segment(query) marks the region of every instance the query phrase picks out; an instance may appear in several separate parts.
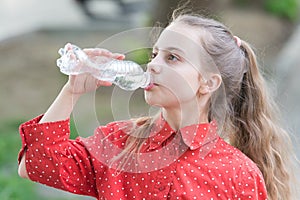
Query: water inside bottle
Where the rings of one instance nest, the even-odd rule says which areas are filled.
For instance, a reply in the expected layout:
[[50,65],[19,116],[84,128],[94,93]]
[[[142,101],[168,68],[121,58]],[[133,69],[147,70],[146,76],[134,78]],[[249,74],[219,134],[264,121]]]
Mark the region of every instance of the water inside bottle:
[[118,74],[115,79],[114,82],[115,83],[122,89],[127,90],[135,90],[141,87],[142,88],[148,87],[150,79],[146,73],[141,73],[139,74]]

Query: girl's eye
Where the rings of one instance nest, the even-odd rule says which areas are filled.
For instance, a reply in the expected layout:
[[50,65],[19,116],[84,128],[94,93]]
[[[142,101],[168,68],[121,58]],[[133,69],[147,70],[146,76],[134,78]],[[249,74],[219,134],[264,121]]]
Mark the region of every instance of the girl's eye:
[[157,55],[157,53],[153,52],[152,52],[150,56],[150,61],[154,59]]
[[179,59],[176,55],[172,54],[171,53],[168,57],[168,60],[173,61],[178,61]]

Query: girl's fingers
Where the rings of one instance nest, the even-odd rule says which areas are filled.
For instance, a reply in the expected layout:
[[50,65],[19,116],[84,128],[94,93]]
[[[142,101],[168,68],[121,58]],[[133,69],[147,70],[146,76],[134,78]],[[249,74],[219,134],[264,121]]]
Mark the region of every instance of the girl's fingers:
[[[106,49],[100,48],[86,48],[82,50],[88,55],[91,56],[103,56],[110,57],[121,60],[125,58],[125,55],[120,53],[113,53]],[[71,51],[72,51],[72,45],[71,43],[67,43],[64,48],[66,52]]]
[[111,52],[105,49],[97,48],[86,48],[88,49],[84,49],[84,52],[89,55],[92,56],[107,56],[109,57],[113,55]]
[[111,57],[115,59],[122,60],[125,58],[125,55],[120,53],[113,53],[106,49],[96,48],[86,48],[88,49],[84,49],[84,52],[90,56],[102,56]]
[[125,55],[123,54],[117,53],[113,53],[112,57],[115,59],[120,60],[121,60],[125,59]]
[[72,50],[72,44],[71,43],[67,43],[64,48],[68,51],[68,50]]
[[105,81],[97,80],[97,87],[102,86],[110,86],[113,84],[111,82]]

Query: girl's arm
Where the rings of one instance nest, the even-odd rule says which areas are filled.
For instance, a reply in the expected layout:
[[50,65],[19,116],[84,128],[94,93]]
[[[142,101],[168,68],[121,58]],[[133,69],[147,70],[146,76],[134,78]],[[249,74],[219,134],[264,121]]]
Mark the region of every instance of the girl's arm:
[[[70,128],[69,119],[52,122],[39,123],[42,117],[42,115],[24,123],[20,127],[20,133],[22,140],[22,148],[19,157],[19,161],[22,160],[19,170],[20,175],[33,181],[74,193],[79,194],[97,197],[98,193],[96,187],[94,165],[101,165],[98,171],[101,173],[100,169],[104,169],[101,163],[95,163],[93,157],[87,149],[80,137],[75,140],[69,140],[70,132]],[[26,150],[26,155],[23,151]]]
[[[40,123],[52,121],[62,120],[68,118],[69,118],[74,106],[81,95],[95,90],[100,86],[110,86],[111,83],[103,81],[98,80],[89,74],[85,74],[73,75],[69,76],[68,82],[66,84],[63,88],[61,92],[45,114],[41,120]],[[92,49],[84,49],[84,51],[92,61],[94,58],[104,57],[122,60],[126,57],[122,54],[116,53],[112,53],[105,49],[94,48],[96,49],[90,48]],[[65,48],[72,52],[72,45],[68,43]],[[74,57],[76,56],[71,54],[70,57]]]
[[[38,123],[55,122],[55,121],[64,120],[69,118],[77,101],[81,95],[95,90],[101,86],[110,86],[111,84],[110,82],[102,81],[96,79],[89,74],[81,74],[77,75],[70,75],[68,81],[65,85],[55,100]],[[86,49],[85,52],[90,56],[102,56],[111,57],[115,59],[123,59],[126,57],[122,54],[112,53],[104,49]],[[28,178],[28,176],[25,163],[26,149],[25,149],[19,164],[19,168],[18,172],[20,176],[24,178]]]
[[55,121],[63,120],[69,118],[71,114],[76,103],[80,96],[79,94],[72,94],[72,92],[68,90],[68,84],[66,84],[62,89],[61,91],[52,104],[48,109],[42,118],[39,122],[40,123]]
[[108,86],[112,84],[111,83],[97,80],[95,78],[88,74],[82,74],[80,75],[75,76],[71,76],[70,75],[69,80],[55,100],[44,115],[40,122],[39,123],[49,122],[54,121],[63,120],[69,118],[71,114],[76,103],[82,94],[96,90],[99,86]]
[[[111,85],[111,83],[97,80],[88,74],[83,74],[75,76],[70,76],[68,81],[59,94],[55,100],[41,119],[38,123],[42,123],[53,122],[68,119],[70,116],[77,101],[82,94],[95,90],[101,85],[106,86]],[[28,178],[25,162],[26,150],[25,150],[20,163],[18,171],[19,175],[24,178]]]
[[[61,91],[60,93],[44,115],[39,122],[39,123],[46,122],[63,120],[69,118],[74,106],[79,98],[81,96],[77,95],[72,95],[67,89],[67,85],[65,85]],[[25,149],[24,153],[20,162],[18,171],[19,175],[23,178],[29,178],[27,172],[25,163],[26,149]]]

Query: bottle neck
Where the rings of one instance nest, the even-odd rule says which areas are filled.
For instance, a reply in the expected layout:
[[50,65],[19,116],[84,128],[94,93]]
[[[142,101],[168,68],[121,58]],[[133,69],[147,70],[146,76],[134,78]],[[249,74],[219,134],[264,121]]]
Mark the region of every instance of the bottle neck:
[[149,72],[144,72],[143,76],[144,75],[143,83],[141,84],[141,88],[145,88],[149,86],[151,82],[151,76]]

